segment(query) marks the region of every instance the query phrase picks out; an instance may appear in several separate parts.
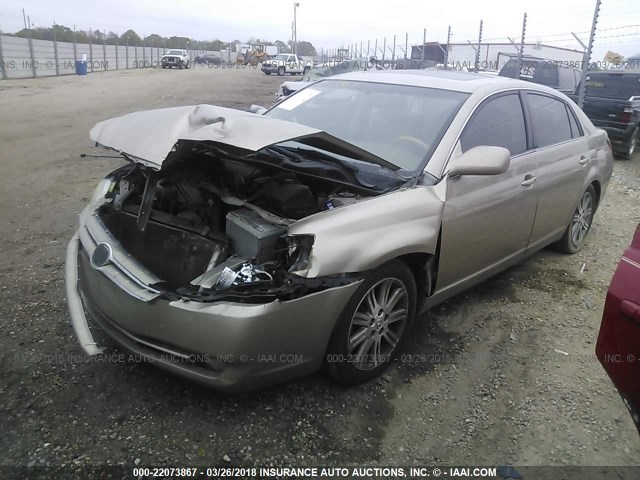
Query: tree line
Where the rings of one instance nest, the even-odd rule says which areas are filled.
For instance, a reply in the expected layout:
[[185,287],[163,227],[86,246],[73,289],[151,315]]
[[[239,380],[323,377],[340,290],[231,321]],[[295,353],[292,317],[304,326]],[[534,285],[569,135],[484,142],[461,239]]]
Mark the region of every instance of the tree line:
[[[65,42],[90,43],[105,43],[109,45],[123,45],[153,47],[175,48],[195,50],[204,50],[217,51],[229,49],[235,52],[243,42],[236,40],[225,42],[219,39],[202,41],[180,36],[163,37],[157,34],[152,34],[141,38],[134,30],[130,29],[120,35],[113,31],[87,30],[74,30],[63,25],[55,25],[51,27],[39,27],[30,29],[23,29],[13,34],[19,37],[36,39]],[[288,53],[292,51],[291,41],[284,42],[279,40],[274,42],[266,41],[251,37],[244,44],[261,44],[269,46],[277,46],[280,53]],[[309,42],[299,41],[297,45],[298,54],[306,56],[317,56],[316,48]]]

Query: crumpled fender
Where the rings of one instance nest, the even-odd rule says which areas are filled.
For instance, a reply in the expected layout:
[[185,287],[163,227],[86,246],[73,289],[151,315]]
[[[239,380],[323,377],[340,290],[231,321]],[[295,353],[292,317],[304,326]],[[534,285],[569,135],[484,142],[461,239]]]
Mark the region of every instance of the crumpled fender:
[[443,214],[446,186],[446,180],[434,186],[419,186],[386,194],[348,206],[326,211],[304,218],[290,227],[288,233],[292,235],[310,234],[315,236],[308,269],[296,274],[310,278],[349,272],[359,272],[374,268],[396,257],[411,253],[435,254]]

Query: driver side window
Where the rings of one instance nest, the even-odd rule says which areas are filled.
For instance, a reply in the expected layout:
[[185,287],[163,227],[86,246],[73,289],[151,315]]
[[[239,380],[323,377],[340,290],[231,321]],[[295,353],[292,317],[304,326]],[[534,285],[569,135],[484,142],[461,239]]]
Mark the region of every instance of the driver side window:
[[465,128],[460,140],[461,149],[463,153],[476,146],[497,146],[507,148],[513,157],[527,150],[526,130],[522,106],[518,93],[512,93],[489,99],[480,105]]

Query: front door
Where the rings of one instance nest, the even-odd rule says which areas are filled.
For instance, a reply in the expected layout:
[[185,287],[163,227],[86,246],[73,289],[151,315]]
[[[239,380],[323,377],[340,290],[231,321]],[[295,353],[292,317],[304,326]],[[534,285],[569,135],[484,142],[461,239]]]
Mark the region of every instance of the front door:
[[512,155],[510,168],[504,174],[483,176],[461,176],[447,179],[447,190],[443,216],[441,246],[436,290],[441,291],[465,284],[469,281],[477,280],[516,259],[526,251],[536,214],[537,202],[537,162],[527,151],[530,141],[527,137],[521,99],[518,92],[508,92],[491,97],[483,102],[473,115],[463,132],[456,150],[460,154],[476,146],[483,145],[500,146],[508,149]]

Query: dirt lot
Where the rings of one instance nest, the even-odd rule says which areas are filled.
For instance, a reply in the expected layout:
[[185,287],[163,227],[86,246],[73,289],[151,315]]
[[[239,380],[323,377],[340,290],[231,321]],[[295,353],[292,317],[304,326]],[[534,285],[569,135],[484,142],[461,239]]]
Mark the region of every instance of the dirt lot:
[[120,160],[79,158],[80,153],[98,153],[88,138],[88,130],[97,121],[137,110],[200,103],[210,103],[246,109],[251,103],[269,105],[282,77],[262,75],[259,71],[198,68],[184,71],[126,71],[57,78],[0,82],[0,258],[0,429],[0,465],[28,465],[165,464],[169,465],[254,464],[405,464],[638,465],[640,443],[630,417],[593,353],[607,287],[620,256],[640,219],[640,158],[616,162],[615,174],[584,250],[576,256],[562,256],[547,250],[463,295],[457,296],[420,319],[406,353],[381,380],[350,390],[336,385],[321,373],[292,383],[245,395],[223,395],[182,381],[149,366],[135,363],[87,363],[72,332],[64,296],[64,259],[66,243],[76,228],[77,217],[100,177],[121,164]]

